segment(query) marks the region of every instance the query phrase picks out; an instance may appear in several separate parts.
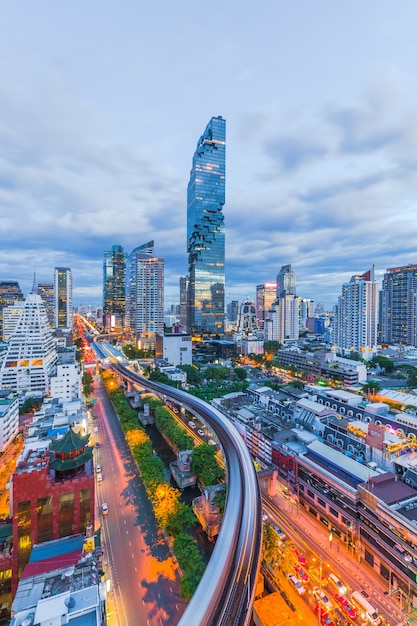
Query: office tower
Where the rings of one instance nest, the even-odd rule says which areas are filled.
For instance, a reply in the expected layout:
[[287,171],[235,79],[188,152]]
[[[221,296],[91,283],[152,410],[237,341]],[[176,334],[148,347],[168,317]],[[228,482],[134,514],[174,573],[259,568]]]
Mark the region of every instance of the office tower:
[[387,269],[383,279],[381,294],[381,315],[380,319],[381,333],[381,340],[385,343],[399,343],[404,345],[417,346],[417,265],[405,266]]
[[226,123],[222,117],[212,117],[198,143],[193,158],[187,194],[187,245],[189,272],[187,319],[188,332],[206,335],[223,334],[225,317],[224,304],[225,276],[225,234],[223,208],[225,201],[225,159],[226,143],[225,139]]
[[378,288],[374,276],[375,272],[374,267],[362,275],[353,275],[349,283],[345,283],[342,287],[342,292],[338,299],[338,303],[335,308],[334,341],[336,346],[343,355],[358,351],[362,357],[368,361],[376,351],[377,339]]
[[103,275],[103,309],[104,325],[106,329],[117,328],[123,328],[125,313],[125,274],[126,256],[122,246],[118,245],[113,245],[111,249],[104,252]]
[[46,393],[50,386],[50,376],[54,373],[57,357],[55,346],[43,303],[39,294],[30,293],[26,299],[20,316],[13,333],[10,337],[6,356],[1,366],[0,373],[0,389],[10,389],[19,394],[24,394],[34,392]]
[[126,325],[134,337],[141,342],[154,341],[156,333],[162,333],[164,328],[164,259],[156,257],[154,253],[154,241],[151,241],[134,249],[129,256],[126,265]]
[[182,329],[187,329],[187,304],[188,282],[188,276],[180,276],[180,311],[179,315],[180,319],[180,325]]
[[3,308],[12,304],[17,301],[25,300],[24,298],[18,282],[16,281],[0,281],[0,340],[3,335]]
[[72,328],[73,315],[72,294],[72,273],[71,269],[62,267],[55,267],[54,280],[55,318],[54,326],[58,329],[71,330]]
[[237,324],[237,330],[246,334],[248,334],[258,330],[257,324],[256,311],[254,302],[248,299],[240,303]]
[[277,298],[281,298],[287,295],[296,295],[296,279],[294,274],[291,268],[291,264],[289,264],[281,267],[281,268],[277,275],[276,282],[277,283],[276,296]]
[[259,330],[263,330],[266,317],[268,312],[272,306],[276,298],[277,284],[272,282],[270,283],[266,283],[260,284],[256,286],[256,312],[257,322]]
[[55,306],[54,287],[54,283],[38,283],[37,288],[37,293],[41,296],[46,312],[49,323],[51,328],[55,328]]

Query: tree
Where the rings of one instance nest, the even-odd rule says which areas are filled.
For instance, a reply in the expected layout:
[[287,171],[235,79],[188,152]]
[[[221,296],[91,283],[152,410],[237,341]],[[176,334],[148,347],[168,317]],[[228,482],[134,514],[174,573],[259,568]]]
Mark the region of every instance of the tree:
[[191,462],[191,468],[201,482],[206,486],[215,484],[223,477],[224,473],[222,469],[219,465],[215,457],[216,453],[216,449],[212,446],[204,443],[194,449]]
[[218,507],[221,514],[223,514],[225,508],[226,496],[226,489],[223,489],[223,490],[217,493],[216,494],[213,499],[214,504]]
[[88,397],[92,392],[93,388],[93,378],[92,374],[88,371],[85,371],[82,377],[82,381],[84,394]]
[[276,532],[270,524],[264,524],[263,543],[262,552],[263,560],[271,564],[275,569],[281,557],[281,549],[279,539]]
[[238,380],[242,381],[246,380],[247,376],[247,371],[243,368],[235,368],[234,371],[235,374],[238,379]]
[[381,390],[381,385],[376,381],[369,380],[368,383],[364,384],[362,388],[363,393],[367,394],[370,393],[375,395],[376,394]]

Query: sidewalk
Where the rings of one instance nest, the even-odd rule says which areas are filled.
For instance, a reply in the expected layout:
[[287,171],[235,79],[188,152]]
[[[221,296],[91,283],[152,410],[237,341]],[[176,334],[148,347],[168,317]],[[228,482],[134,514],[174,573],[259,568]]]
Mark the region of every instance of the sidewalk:
[[332,544],[329,544],[329,531],[316,519],[291,499],[287,499],[281,491],[281,483],[277,483],[279,491],[277,495],[269,499],[273,504],[277,508],[297,526],[303,530],[319,544],[325,554],[329,556],[339,564],[341,571],[348,570],[351,576],[357,580],[357,590],[363,590],[378,599],[380,603],[384,605],[388,614],[392,615],[395,619],[389,625],[409,624],[417,626],[417,610],[412,610],[406,618],[400,608],[399,603],[395,601],[394,597],[386,595],[386,587],[372,568],[364,561],[358,562],[357,555],[353,556],[347,545],[333,534]]

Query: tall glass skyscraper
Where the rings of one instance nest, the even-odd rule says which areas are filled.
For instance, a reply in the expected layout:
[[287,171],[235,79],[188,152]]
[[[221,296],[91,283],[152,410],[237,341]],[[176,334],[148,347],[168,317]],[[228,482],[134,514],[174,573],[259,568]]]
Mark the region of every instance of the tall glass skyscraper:
[[380,321],[382,342],[391,343],[399,343],[412,346],[417,346],[417,265],[404,266],[387,269],[383,279],[381,295],[381,317]]
[[187,194],[187,246],[189,270],[189,277],[187,304],[187,326],[189,332],[210,335],[224,334],[225,308],[224,298],[225,286],[225,236],[223,207],[225,203],[225,193],[226,121],[220,116],[211,119],[199,140],[193,158]]
[[124,326],[125,308],[125,270],[126,256],[122,246],[118,245],[113,245],[111,249],[104,252],[103,273],[103,320],[106,328],[120,328]]

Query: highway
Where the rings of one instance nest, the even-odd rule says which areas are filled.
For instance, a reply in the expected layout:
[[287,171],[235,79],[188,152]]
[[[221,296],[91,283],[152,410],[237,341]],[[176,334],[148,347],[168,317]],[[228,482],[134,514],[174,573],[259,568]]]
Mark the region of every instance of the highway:
[[222,526],[204,576],[179,623],[180,626],[245,626],[250,623],[258,570],[261,556],[262,540],[262,506],[256,473],[249,453],[241,437],[232,424],[218,411],[206,403],[184,392],[163,384],[153,382],[138,375],[120,364],[114,364],[110,367],[124,379],[151,390],[165,398],[179,403],[202,419],[216,435],[224,454],[226,467],[227,495],[225,512]]

